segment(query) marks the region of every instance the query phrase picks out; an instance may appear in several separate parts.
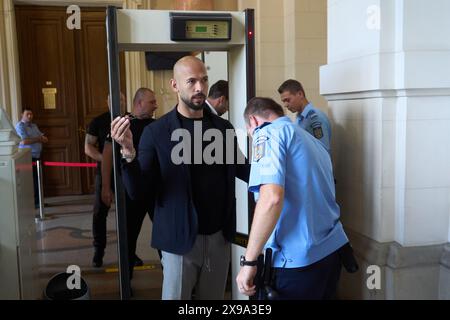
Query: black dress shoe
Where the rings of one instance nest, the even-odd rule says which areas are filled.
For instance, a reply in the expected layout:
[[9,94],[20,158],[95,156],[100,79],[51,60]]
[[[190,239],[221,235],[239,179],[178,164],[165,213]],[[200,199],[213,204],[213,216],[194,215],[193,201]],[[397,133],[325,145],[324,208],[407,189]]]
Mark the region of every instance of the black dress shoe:
[[134,266],[143,266],[144,264],[142,260],[143,259],[141,259],[136,255],[135,254],[134,261]]
[[100,268],[103,264],[103,262],[104,250],[95,248],[95,251],[92,264],[93,264],[93,267],[98,268]]

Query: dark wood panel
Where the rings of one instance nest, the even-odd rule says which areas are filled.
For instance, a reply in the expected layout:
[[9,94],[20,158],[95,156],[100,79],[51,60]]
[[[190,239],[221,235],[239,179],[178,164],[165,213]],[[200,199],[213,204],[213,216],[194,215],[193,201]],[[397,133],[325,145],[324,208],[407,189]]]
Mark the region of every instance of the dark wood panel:
[[52,141],[55,142],[59,140],[62,140],[71,139],[71,134],[74,130],[73,126],[69,123],[67,124],[59,124],[55,125],[47,124],[42,125],[39,127],[40,131],[44,133],[47,137],[52,137]]
[[85,114],[88,117],[94,117],[106,110],[107,101],[106,97],[109,91],[108,78],[108,70],[106,50],[106,36],[104,23],[96,22],[89,23],[86,23],[82,31],[84,33],[82,39],[84,40],[82,44],[87,50],[83,50],[84,54],[84,69],[87,73],[85,87],[87,100]]
[[[64,97],[67,94],[66,87],[67,80],[65,74],[64,64],[69,61],[65,61],[64,47],[57,44],[64,43],[62,33],[60,26],[61,22],[57,20],[50,19],[45,21],[32,19],[30,20],[31,38],[35,45],[33,45],[31,53],[33,58],[33,62],[36,87],[35,91],[37,104],[35,107],[39,112],[35,115],[38,117],[46,116],[46,118],[51,117],[64,117],[68,116],[67,108],[71,106],[66,105]],[[45,109],[44,104],[44,97],[42,91],[45,88],[56,88],[56,109]]]
[[[77,168],[63,167],[58,167],[44,166],[43,171],[44,191],[45,197],[54,194],[70,194],[72,186],[72,171],[77,170]],[[46,151],[45,156],[45,161],[56,162],[68,162],[70,150],[68,150],[67,146],[61,145],[54,145]]]

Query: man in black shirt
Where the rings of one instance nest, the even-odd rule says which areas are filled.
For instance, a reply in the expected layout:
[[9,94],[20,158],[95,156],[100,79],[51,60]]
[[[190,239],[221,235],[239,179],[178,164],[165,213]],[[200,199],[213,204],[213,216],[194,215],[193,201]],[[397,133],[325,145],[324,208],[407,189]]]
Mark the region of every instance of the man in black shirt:
[[[122,177],[128,193],[132,198],[153,201],[155,210],[153,222],[152,246],[162,250],[163,278],[162,299],[191,299],[194,289],[196,299],[223,299],[225,290],[231,251],[231,242],[234,238],[236,226],[235,181],[237,177],[248,182],[249,166],[239,149],[233,126],[227,121],[211,113],[205,103],[208,86],[208,78],[205,65],[198,59],[189,55],[179,60],[174,67],[174,77],[171,81],[172,89],[178,94],[178,105],[171,111],[147,127],[142,134],[137,156],[131,133],[129,128],[131,121],[125,117],[118,117],[111,123],[111,136],[121,145],[123,158]],[[211,145],[219,146],[218,149],[211,150]]]
[[[102,187],[101,162],[103,158],[102,154],[106,138],[110,132],[111,117],[109,112],[105,112],[92,120],[88,127],[88,128],[85,140],[85,154],[97,162],[97,167],[95,181],[95,196],[92,231],[94,240],[93,244],[95,251],[93,261],[93,267],[102,267],[104,252],[106,245],[106,221],[110,205],[103,202],[101,197]],[[126,103],[125,100],[125,96],[121,93],[121,107],[124,108]],[[110,108],[109,95],[107,100],[108,108]]]
[[[148,203],[142,200],[131,200],[127,192],[125,192],[127,225],[128,255],[129,257],[130,279],[133,275],[133,266],[143,264],[142,260],[136,255],[136,246],[138,237],[146,214],[148,213],[151,220],[153,220],[153,207]],[[135,94],[133,101],[133,110],[129,117],[131,120],[130,128],[133,135],[133,141],[134,145],[139,145],[140,138],[146,126],[154,121],[153,117],[154,113],[157,108],[157,103],[154,92],[147,88],[139,88]],[[102,174],[102,199],[104,203],[111,204],[112,200],[111,177],[110,173],[112,169],[112,145],[110,135],[108,135],[103,151]]]
[[[200,154],[203,155],[206,147],[212,142],[208,141],[202,141],[202,146],[200,150],[195,150],[195,143],[199,141],[191,140],[191,146],[190,173],[191,177],[192,193],[194,205],[197,210],[198,220],[198,234],[211,235],[222,230],[223,223],[225,218],[225,206],[227,189],[226,180],[226,165],[223,163],[215,163],[210,165],[202,161],[196,161],[195,156]],[[201,118],[188,118],[179,113],[177,115],[181,122],[181,127],[189,132],[190,138],[195,138],[195,127],[199,129],[202,137],[209,129],[216,129],[211,119],[211,113],[206,107]]]

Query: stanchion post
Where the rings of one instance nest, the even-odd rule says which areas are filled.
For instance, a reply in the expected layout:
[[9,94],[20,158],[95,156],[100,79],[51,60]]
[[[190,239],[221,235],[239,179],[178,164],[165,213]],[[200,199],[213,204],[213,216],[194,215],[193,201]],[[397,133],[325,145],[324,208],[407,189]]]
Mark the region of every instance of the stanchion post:
[[42,165],[41,160],[37,160],[36,162],[37,168],[38,186],[39,198],[39,212],[40,220],[44,220],[45,219],[44,212],[44,205],[43,188],[43,184]]

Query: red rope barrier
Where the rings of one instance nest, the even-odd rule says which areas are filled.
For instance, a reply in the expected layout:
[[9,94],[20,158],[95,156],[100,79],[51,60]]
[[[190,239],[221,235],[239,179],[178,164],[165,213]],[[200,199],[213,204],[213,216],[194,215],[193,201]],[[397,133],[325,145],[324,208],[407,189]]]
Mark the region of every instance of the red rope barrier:
[[[96,168],[98,164],[94,163],[74,163],[56,162],[43,162],[44,167],[45,166],[56,167],[89,167]],[[33,165],[36,165],[36,162],[33,162]]]
[[97,167],[97,164],[95,163],[73,163],[55,162],[44,162],[44,166],[63,167],[93,167],[93,168]]

